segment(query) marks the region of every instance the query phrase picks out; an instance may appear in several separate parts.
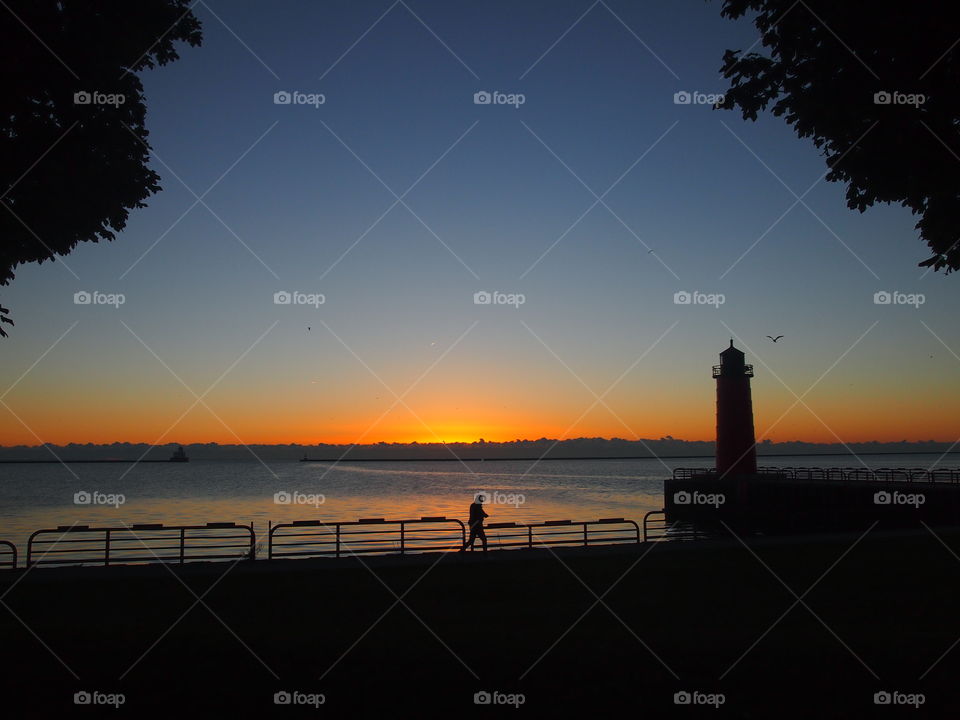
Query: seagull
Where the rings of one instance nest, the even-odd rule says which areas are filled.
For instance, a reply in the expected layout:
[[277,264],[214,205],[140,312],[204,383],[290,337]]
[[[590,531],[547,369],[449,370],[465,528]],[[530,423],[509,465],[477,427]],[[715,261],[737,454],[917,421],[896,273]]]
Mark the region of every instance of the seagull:
[[783,335],[779,335],[775,337],[773,337],[769,335],[765,336],[770,339],[775,343],[784,336]]

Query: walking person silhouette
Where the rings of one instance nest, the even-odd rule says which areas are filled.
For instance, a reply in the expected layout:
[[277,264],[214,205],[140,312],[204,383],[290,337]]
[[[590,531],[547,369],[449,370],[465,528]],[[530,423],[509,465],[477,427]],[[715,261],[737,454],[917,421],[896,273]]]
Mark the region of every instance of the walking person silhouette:
[[487,539],[483,527],[483,520],[489,516],[483,509],[483,502],[485,498],[484,494],[479,494],[475,497],[475,501],[470,505],[468,522],[470,530],[469,538],[458,552],[464,552],[468,547],[473,551],[475,540],[479,537],[482,542],[483,546],[483,551],[487,552]]

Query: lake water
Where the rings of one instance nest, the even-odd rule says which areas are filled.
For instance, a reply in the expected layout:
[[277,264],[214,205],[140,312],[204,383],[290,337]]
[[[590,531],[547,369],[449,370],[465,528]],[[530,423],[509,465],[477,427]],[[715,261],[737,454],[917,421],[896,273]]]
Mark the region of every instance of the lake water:
[[[66,525],[115,526],[142,523],[188,525],[221,522],[254,523],[258,538],[265,537],[268,522],[290,522],[299,520],[344,521],[370,517],[393,519],[444,516],[466,520],[468,507],[478,490],[487,493],[489,522],[535,522],[564,519],[578,521],[620,516],[640,522],[647,511],[662,509],[663,481],[675,467],[711,467],[713,458],[636,459],[460,462],[456,461],[315,463],[311,462],[193,461],[186,463],[108,464],[0,464],[0,539],[11,540],[25,553],[27,537],[35,530]],[[790,456],[760,458],[760,465],[823,467],[958,467],[960,455],[916,454],[912,455]],[[122,504],[76,504],[77,493],[86,493],[94,499]]]

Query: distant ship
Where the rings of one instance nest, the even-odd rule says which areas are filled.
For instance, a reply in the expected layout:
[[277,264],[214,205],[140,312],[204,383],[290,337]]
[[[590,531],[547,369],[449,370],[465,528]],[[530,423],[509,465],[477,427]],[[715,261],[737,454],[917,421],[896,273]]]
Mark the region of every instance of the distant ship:
[[189,460],[182,445],[178,447],[168,461],[173,462],[188,462]]

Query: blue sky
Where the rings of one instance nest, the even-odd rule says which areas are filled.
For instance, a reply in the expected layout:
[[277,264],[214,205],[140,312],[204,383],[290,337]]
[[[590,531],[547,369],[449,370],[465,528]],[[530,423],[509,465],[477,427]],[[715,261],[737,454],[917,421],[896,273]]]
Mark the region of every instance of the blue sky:
[[[710,436],[713,400],[708,368],[733,332],[757,365],[762,426],[787,411],[774,439],[830,439],[838,404],[846,408],[835,434],[851,440],[883,435],[913,438],[945,390],[956,390],[960,336],[952,317],[959,293],[956,279],[915,267],[927,254],[905,209],[878,206],[863,215],[846,209],[843,186],[817,181],[827,168],[815,148],[775,117],[745,123],[737,113],[673,102],[677,91],[722,92],[721,53],[756,42],[753,25],[720,18],[721,2],[406,2],[270,2],[206,0],[196,10],[205,27],[202,48],[183,48],[180,62],[144,74],[150,136],[163,186],[113,243],[85,244],[60,263],[21,267],[3,297],[18,325],[3,346],[5,387],[12,383],[73,324],[78,323],[9,394],[8,437],[82,441],[91,436],[81,410],[108,428],[121,427],[140,394],[156,406],[161,431],[193,400],[179,380],[200,393],[243,355],[214,393],[219,421],[186,418],[178,432],[187,441],[230,440],[224,426],[253,443],[290,424],[282,414],[251,420],[273,399],[297,418],[317,414],[305,437],[344,439],[376,418],[387,386],[399,394],[436,362],[400,412],[427,439],[426,426],[476,427],[489,436],[500,420],[506,435],[539,436],[567,428],[597,395],[643,357],[607,398],[612,414],[590,416],[570,434]],[[76,290],[124,293],[120,309],[73,305]],[[325,295],[320,308],[274,305],[279,289]],[[479,290],[524,294],[520,308],[474,305]],[[874,292],[923,293],[922,307],[875,305]],[[677,291],[724,294],[721,307],[675,305]],[[960,417],[941,408],[934,413],[937,439],[960,436]],[[523,93],[523,106],[476,105],[474,92]],[[274,104],[277,91],[324,94],[319,106]],[[367,440],[407,439],[399,416],[372,431]],[[124,440],[153,440],[159,433],[135,420]],[[57,422],[52,387],[72,410]],[[828,370],[803,407],[790,403]],[[528,431],[509,417],[541,418]],[[478,408],[499,386],[505,396]],[[849,408],[869,408],[860,425]],[[774,347],[766,334],[787,336]]]

